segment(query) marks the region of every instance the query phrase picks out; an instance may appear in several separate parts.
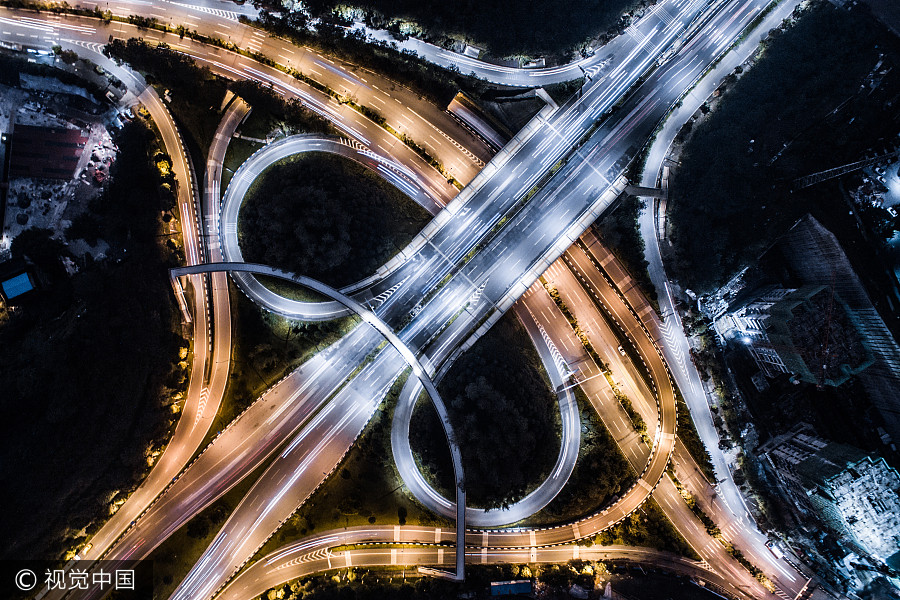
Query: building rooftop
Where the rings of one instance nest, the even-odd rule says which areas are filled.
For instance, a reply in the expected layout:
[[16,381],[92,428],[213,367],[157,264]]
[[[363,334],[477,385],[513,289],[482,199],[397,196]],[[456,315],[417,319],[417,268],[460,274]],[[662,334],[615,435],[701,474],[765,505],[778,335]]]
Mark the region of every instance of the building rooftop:
[[829,443],[817,451],[800,461],[796,467],[798,474],[817,485],[828,485],[829,481],[854,465],[866,459],[867,455],[859,449],[847,445],[836,443]]
[[15,299],[36,288],[35,284],[27,270],[27,266],[23,260],[19,259],[12,259],[0,264],[0,297],[7,301]]
[[838,386],[873,363],[874,359],[861,334],[857,318],[832,287],[819,285],[808,285],[795,289],[786,289],[779,286],[771,286],[760,289],[717,319],[714,327],[724,336],[737,338],[749,346],[752,355],[762,370],[771,377],[780,373],[790,373],[809,383]]
[[10,178],[20,177],[62,179],[69,179],[75,176],[76,169],[89,137],[87,133],[79,129],[69,129],[58,127],[44,127],[25,125],[15,125],[12,131],[10,169]]
[[856,447],[828,441],[818,437],[808,423],[800,423],[791,430],[769,441],[760,448],[776,470],[786,489],[801,504],[808,504],[818,519],[839,535],[840,540],[859,550],[854,550],[885,560],[900,550],[900,475],[880,457],[872,457]]

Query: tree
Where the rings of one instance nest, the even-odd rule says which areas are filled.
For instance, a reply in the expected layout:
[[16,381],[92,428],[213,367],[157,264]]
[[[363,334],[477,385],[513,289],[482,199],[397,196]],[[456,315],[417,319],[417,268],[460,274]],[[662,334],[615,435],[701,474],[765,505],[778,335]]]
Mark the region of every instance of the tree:
[[71,240],[76,239],[82,239],[92,247],[96,245],[101,235],[100,224],[97,218],[89,213],[82,213],[74,218],[71,224],[66,230],[66,237]]
[[53,238],[53,233],[50,229],[30,227],[14,238],[10,248],[13,256],[30,260],[38,267],[49,275],[54,276],[64,276],[64,270],[60,259],[69,254],[62,241]]

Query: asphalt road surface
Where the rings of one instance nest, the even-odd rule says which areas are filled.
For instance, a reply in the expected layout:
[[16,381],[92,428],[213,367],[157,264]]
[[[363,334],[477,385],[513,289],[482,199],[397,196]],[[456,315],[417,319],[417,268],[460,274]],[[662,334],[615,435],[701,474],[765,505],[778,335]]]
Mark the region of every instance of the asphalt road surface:
[[[586,85],[582,93],[558,110],[538,116],[438,217],[403,263],[380,282],[387,289],[404,282],[379,309],[380,318],[395,325],[407,345],[424,350],[423,362],[434,366],[452,358],[454,350],[530,286],[536,267],[559,256],[592,211],[602,210],[611,186],[672,104],[766,3],[734,0],[712,11],[700,34],[684,42],[676,39],[700,13],[701,3],[685,3],[675,19],[657,13],[658,23],[633,39],[634,47]],[[348,378],[379,342],[362,326],[277,385],[220,436],[121,539],[111,553],[125,558],[145,555],[179,525],[237,481],[285,438],[300,441],[273,462],[228,524],[242,539],[228,538],[224,527],[204,561],[195,568],[180,588],[190,596],[203,595],[223,583],[258,539],[277,523],[276,512],[287,508],[284,492],[297,493],[300,487],[280,485],[287,478],[304,480],[303,488],[314,489],[321,477],[299,478],[303,466],[334,466],[370,417],[374,398],[380,398],[405,363],[393,350],[382,351],[346,384]],[[4,36],[44,36],[43,43],[58,41],[84,48],[111,33],[72,23],[96,21],[55,17],[52,24],[5,10],[1,26],[30,33],[2,31]],[[485,532],[470,535],[471,544],[526,548],[581,537],[577,526],[546,531],[537,542],[538,532]],[[263,80],[275,77],[227,52],[226,62],[206,57],[213,66],[238,76],[250,73]],[[355,74],[334,67],[343,81],[357,81],[355,91],[376,87]],[[478,158],[448,166],[459,170],[461,180],[479,169]],[[674,437],[666,439],[667,422],[675,419],[662,408],[658,442],[674,445]],[[662,56],[667,59],[622,103],[621,98]],[[345,408],[332,413],[350,416],[336,422],[320,416],[330,405]],[[447,134],[431,123],[444,117],[428,116],[421,130]],[[188,262],[200,260],[200,247],[188,242]],[[209,12],[209,27],[234,16]],[[457,312],[478,291],[479,301],[472,311]],[[559,163],[586,133],[591,133],[564,165]],[[616,104],[621,105],[595,129],[592,125]],[[128,26],[114,23],[112,30],[128,34]],[[529,196],[539,179],[548,177],[549,181]],[[277,409],[275,423],[264,411]],[[181,145],[175,140],[165,139],[167,148]],[[192,200],[181,211],[192,215]],[[263,420],[274,427],[260,431]],[[242,534],[248,525],[253,539]],[[664,53],[676,47],[673,57]]]

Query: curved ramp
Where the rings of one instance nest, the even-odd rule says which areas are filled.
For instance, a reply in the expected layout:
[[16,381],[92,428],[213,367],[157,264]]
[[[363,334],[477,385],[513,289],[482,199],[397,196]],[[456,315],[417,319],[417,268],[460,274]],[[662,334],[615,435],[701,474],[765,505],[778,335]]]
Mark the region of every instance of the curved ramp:
[[[342,306],[350,313],[356,314],[377,331],[400,353],[430,397],[441,419],[447,439],[450,444],[456,483],[457,547],[465,547],[465,500],[464,477],[461,456],[458,446],[454,442],[455,438],[446,408],[431,378],[412,350],[373,312],[349,296],[330,286],[312,278],[287,272],[270,266],[250,263],[222,262],[193,265],[170,269],[170,274],[173,278],[188,275],[226,271],[234,273],[260,274],[291,281],[332,299],[332,301]],[[460,552],[455,577],[461,579],[464,571],[464,554]]]
[[[369,169],[412,199],[432,214],[438,213],[442,206],[432,195],[424,181],[407,168],[356,143],[334,137],[318,135],[295,135],[280,140],[258,150],[238,168],[225,191],[219,217],[220,248],[225,262],[244,263],[238,236],[238,217],[245,196],[258,176],[275,163],[295,154],[307,152],[321,152],[338,155],[351,160]],[[236,283],[253,301],[267,309],[286,317],[308,321],[325,321],[352,314],[349,309],[338,301],[320,302],[301,301],[286,298],[264,286],[251,272],[234,270],[232,275]],[[389,273],[391,269],[383,267],[377,270],[377,276],[342,288],[345,293],[357,293],[372,285]],[[405,261],[392,260],[388,263],[396,268]]]

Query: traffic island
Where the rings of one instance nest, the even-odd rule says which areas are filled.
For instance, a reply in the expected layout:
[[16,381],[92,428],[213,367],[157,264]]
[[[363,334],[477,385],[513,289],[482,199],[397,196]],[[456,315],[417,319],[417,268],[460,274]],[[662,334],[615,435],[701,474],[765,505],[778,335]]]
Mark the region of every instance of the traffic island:
[[[440,384],[439,391],[448,401],[448,409],[458,437],[467,476],[468,505],[481,508],[493,508],[514,503],[524,497],[544,481],[549,474],[559,453],[561,428],[555,397],[537,354],[525,330],[512,314],[499,322],[454,364]],[[416,459],[433,485],[448,497],[452,497],[453,475],[450,456],[437,414],[427,401],[419,401],[413,413],[410,429],[410,442]]]
[[239,214],[238,231],[240,246],[246,260],[276,266],[288,271],[303,273],[337,287],[348,285],[364,278],[376,270],[401,249],[425,226],[431,216],[422,207],[368,169],[353,161],[337,155],[303,152],[278,161],[265,170],[249,188]]

